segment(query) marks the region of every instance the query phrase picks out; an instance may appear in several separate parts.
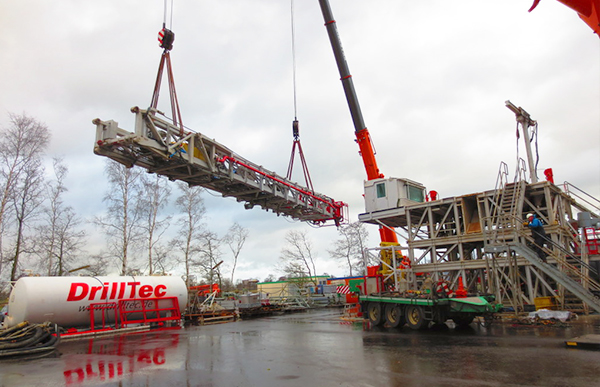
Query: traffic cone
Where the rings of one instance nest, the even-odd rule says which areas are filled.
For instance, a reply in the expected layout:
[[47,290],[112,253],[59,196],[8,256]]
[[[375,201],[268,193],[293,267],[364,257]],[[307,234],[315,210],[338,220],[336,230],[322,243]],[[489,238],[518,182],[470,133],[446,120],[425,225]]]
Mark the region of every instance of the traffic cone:
[[457,298],[466,298],[467,296],[467,292],[465,288],[464,287],[462,277],[459,277],[458,282],[458,287],[455,293]]

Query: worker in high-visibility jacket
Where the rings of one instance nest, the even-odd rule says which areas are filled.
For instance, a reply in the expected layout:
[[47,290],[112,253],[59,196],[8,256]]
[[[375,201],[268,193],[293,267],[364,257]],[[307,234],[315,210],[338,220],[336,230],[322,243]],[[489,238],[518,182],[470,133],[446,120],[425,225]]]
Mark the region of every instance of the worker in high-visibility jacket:
[[527,222],[523,223],[530,228],[532,232],[532,236],[534,240],[534,249],[541,260],[546,263],[547,262],[546,257],[547,256],[543,249],[547,238],[542,221],[537,218],[535,214],[529,213],[527,216]]

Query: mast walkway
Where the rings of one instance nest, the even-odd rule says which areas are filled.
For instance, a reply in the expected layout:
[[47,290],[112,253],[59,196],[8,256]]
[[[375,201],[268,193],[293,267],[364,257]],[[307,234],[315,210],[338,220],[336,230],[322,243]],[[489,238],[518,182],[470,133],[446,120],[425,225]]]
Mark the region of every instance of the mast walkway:
[[265,210],[318,225],[332,220],[337,226],[343,221],[347,205],[295,183],[243,158],[221,144],[203,134],[185,131],[167,121],[156,116],[157,109],[144,110],[134,106],[131,110],[136,116],[134,133],[118,127],[118,123],[112,120],[104,121],[98,119],[92,120],[96,127],[95,154],[108,157],[128,167],[138,166],[144,168],[150,172],[165,176],[171,180],[183,181],[192,186],[201,186],[221,194],[225,197],[233,197],[239,202],[244,202],[244,208],[249,209],[258,206]]

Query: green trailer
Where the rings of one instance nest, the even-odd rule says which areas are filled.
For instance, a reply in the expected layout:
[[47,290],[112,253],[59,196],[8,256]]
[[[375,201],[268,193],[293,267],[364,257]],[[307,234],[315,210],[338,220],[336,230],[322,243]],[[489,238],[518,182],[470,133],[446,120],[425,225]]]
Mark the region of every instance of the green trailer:
[[433,294],[416,292],[403,294],[397,293],[385,293],[374,295],[361,295],[359,299],[363,316],[375,326],[386,324],[390,327],[400,327],[405,324],[412,329],[426,329],[432,324],[443,324],[450,318],[458,326],[467,326],[477,317],[481,317],[484,325],[491,324],[494,314],[502,309],[502,305],[495,303],[494,295],[470,296],[459,298],[436,298]]

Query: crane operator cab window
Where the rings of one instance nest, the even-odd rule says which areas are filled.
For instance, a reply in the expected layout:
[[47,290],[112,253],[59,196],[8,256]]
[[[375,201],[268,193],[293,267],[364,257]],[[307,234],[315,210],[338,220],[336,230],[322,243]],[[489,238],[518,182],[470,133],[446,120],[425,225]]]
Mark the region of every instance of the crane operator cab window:
[[382,198],[386,197],[386,194],[385,183],[378,183],[380,184],[376,184],[377,198]]
[[412,185],[406,185],[408,199],[412,201],[421,203],[425,201],[425,191],[423,187],[420,187]]
[[370,180],[365,182],[365,208],[367,212],[372,212],[401,207],[412,204],[421,203],[425,201],[425,187],[421,184],[408,179],[394,178],[382,178]]

